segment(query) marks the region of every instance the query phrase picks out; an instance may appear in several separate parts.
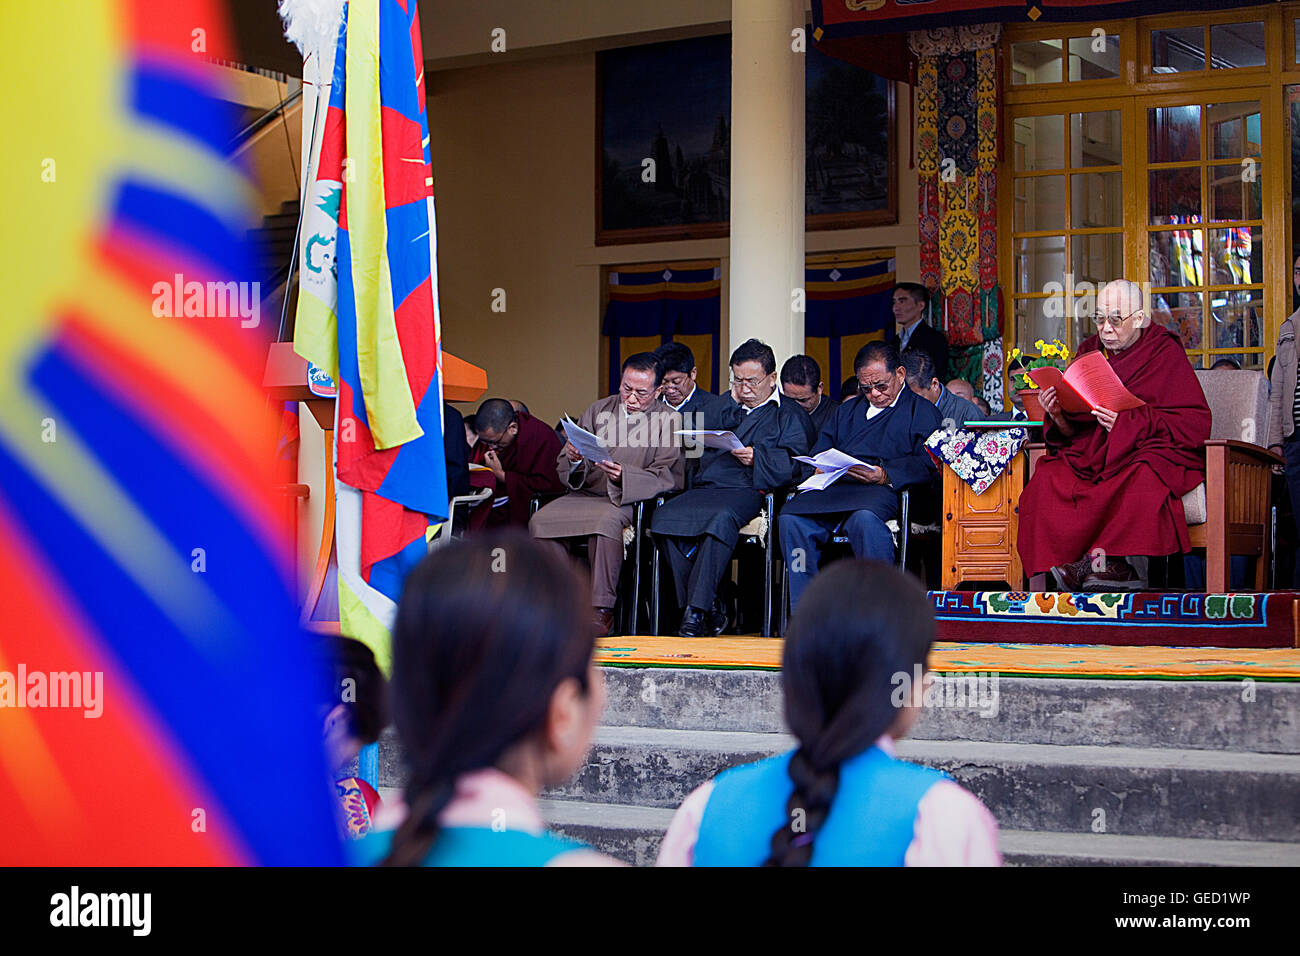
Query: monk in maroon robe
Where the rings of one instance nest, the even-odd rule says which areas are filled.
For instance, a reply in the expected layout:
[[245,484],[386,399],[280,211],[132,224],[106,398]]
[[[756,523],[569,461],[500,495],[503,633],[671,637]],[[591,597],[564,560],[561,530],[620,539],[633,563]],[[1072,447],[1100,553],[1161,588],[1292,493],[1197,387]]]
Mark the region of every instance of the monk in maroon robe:
[[510,525],[528,527],[530,501],[535,495],[549,493],[562,494],[566,489],[557,474],[555,463],[563,445],[553,428],[523,411],[516,411],[507,400],[490,398],[481,405],[476,415],[478,439],[471,452],[470,463],[484,466],[488,471],[471,469],[470,482],[474,488],[493,488],[494,495],[470,513],[468,526],[471,531],[489,526]]
[[1105,284],[1097,297],[1097,333],[1080,344],[1078,354],[1101,350],[1123,385],[1146,405],[1118,412],[1099,408],[1087,416],[1066,415],[1053,388],[1039,393],[1046,413],[1044,437],[1050,454],[1038,462],[1034,475],[1020,498],[1018,548],[1028,575],[1050,570],[1064,591],[1112,591],[1145,589],[1146,557],[1191,551],[1181,497],[1205,480],[1203,444],[1210,436],[1211,414],[1203,392],[1178,337],[1153,323],[1142,307],[1141,288],[1125,279]]

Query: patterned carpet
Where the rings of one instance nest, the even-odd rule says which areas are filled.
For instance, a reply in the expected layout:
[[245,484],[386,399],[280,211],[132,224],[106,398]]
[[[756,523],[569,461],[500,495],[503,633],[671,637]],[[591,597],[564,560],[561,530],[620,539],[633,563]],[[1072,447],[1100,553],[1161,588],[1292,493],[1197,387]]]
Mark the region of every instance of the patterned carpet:
[[[930,667],[939,673],[994,672],[1008,676],[1040,676],[1088,678],[1225,679],[1300,680],[1300,648],[1255,649],[1212,647],[1179,647],[937,642],[932,650]],[[644,637],[615,637],[598,640],[596,662],[609,666],[695,667],[721,669],[779,669],[783,644],[779,638],[729,637],[712,638]]]

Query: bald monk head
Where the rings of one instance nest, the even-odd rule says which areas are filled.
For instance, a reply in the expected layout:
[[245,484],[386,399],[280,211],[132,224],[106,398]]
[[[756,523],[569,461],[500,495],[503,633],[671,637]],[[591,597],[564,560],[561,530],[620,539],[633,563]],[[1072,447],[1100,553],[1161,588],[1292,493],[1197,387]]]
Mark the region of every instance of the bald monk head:
[[1143,328],[1151,322],[1144,308],[1142,289],[1138,284],[1126,279],[1116,279],[1104,285],[1098,293],[1094,319],[1103,347],[1112,352],[1122,351],[1136,342]]
[[509,402],[515,412],[522,412],[529,415],[531,414],[526,404],[518,400],[509,400]]
[[946,388],[952,393],[969,401],[973,402],[974,396],[974,392],[972,384],[965,379],[957,378],[948,382]]
[[478,441],[490,448],[504,449],[514,441],[518,431],[518,424],[516,412],[509,401],[497,398],[487,400],[480,405],[475,417],[478,434]]

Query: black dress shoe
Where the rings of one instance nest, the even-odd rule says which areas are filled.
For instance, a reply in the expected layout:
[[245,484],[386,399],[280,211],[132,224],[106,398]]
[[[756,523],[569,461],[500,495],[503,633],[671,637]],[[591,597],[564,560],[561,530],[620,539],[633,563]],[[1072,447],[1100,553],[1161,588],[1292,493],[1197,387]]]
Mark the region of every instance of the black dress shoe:
[[710,617],[709,613],[693,607],[688,607],[683,617],[678,636],[687,637],[700,637],[705,636],[709,633],[707,629]]
[[715,599],[714,603],[709,615],[707,623],[708,630],[705,632],[717,637],[730,626],[730,616],[727,611],[726,603],[719,599]]

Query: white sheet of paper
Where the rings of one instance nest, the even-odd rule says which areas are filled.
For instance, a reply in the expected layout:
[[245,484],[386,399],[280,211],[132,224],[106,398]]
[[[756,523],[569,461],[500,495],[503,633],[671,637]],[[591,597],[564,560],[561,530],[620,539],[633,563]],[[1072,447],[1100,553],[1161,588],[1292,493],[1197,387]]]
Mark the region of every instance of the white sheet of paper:
[[680,430],[676,433],[688,437],[698,437],[701,444],[707,447],[730,451],[747,447],[729,430]]
[[799,490],[823,490],[848,473],[847,467],[835,470],[814,474],[797,486]]
[[596,435],[582,428],[566,416],[562,423],[567,439],[578,451],[585,458],[593,462],[613,462],[611,457]]
[[878,467],[862,461],[833,448],[822,452],[814,457],[796,456],[794,460],[809,464],[824,471],[829,471],[842,469],[846,470],[853,466],[863,466],[874,470]]

